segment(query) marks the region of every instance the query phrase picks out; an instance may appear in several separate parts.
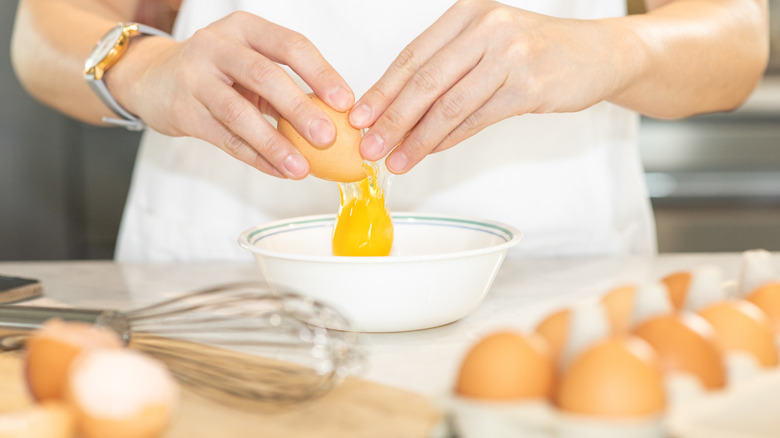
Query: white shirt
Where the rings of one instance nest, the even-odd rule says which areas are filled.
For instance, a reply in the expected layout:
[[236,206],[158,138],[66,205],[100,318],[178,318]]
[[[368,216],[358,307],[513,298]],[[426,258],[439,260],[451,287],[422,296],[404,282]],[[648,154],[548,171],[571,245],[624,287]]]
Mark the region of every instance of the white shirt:
[[[393,177],[387,200],[389,210],[461,215],[510,223],[520,229],[525,237],[509,256],[549,256],[599,254],[646,254],[656,252],[654,227],[637,147],[638,115],[609,103],[601,103],[577,113],[516,116],[498,123],[447,151],[428,156],[407,174]],[[232,158],[214,146],[192,138],[171,138],[147,129],[141,145],[119,237],[116,258],[122,261],[230,260],[252,258],[235,243],[240,231],[269,221],[310,214],[337,213],[339,200],[337,184],[309,177],[302,181],[281,180],[264,174]],[[360,97],[378,79],[402,49],[434,21],[454,2],[441,0],[404,0],[384,1],[362,0],[237,0],[231,1],[189,0],[182,5],[173,34],[183,40],[197,30],[235,10],[246,10],[299,32],[309,38]],[[549,15],[586,19],[624,15],[623,0],[527,0],[504,3]]]

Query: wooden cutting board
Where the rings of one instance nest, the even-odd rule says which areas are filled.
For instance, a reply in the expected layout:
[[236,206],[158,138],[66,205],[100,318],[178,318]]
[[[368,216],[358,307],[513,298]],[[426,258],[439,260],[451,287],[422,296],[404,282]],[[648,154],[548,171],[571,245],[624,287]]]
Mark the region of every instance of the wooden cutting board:
[[[204,438],[223,437],[240,438],[244,437],[285,438],[348,438],[352,437],[393,438],[429,438],[442,418],[442,414],[430,400],[420,395],[351,377],[323,397],[272,412],[266,412],[247,406],[243,408],[229,407],[197,395],[187,388],[183,388],[181,402],[178,412],[164,438]],[[25,386],[20,353],[0,353],[0,412],[24,408],[32,403]]]

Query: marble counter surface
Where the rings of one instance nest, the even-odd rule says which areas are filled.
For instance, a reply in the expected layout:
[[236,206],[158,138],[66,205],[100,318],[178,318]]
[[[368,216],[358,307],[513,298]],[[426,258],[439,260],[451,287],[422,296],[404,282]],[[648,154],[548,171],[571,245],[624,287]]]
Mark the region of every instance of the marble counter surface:
[[[498,329],[528,330],[547,314],[562,307],[600,296],[613,287],[623,284],[654,281],[671,272],[707,264],[721,266],[726,278],[735,280],[739,269],[739,254],[679,254],[654,257],[580,258],[533,260],[510,258],[505,260],[491,289],[483,303],[470,315],[454,323],[441,327],[413,332],[360,335],[368,353],[368,362],[362,377],[435,397],[446,394],[452,386],[461,358],[472,344],[483,335]],[[0,262],[0,274],[36,278],[42,280],[46,301],[77,307],[96,307],[122,310],[153,303],[167,297],[201,288],[241,280],[262,280],[262,274],[254,263],[229,263],[156,265],[132,264],[118,264],[108,261],[79,261],[75,262]]]

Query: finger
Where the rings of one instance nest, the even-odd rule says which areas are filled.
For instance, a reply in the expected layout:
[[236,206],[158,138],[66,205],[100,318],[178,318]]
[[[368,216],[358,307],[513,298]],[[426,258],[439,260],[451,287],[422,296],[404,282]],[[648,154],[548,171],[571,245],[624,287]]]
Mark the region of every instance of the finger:
[[404,173],[418,163],[446,138],[448,134],[458,127],[468,117],[490,100],[505,81],[505,75],[493,65],[487,62],[482,62],[475,68],[443,95],[439,97],[430,109],[399,146],[394,149],[387,158],[386,165],[390,171],[397,174]]
[[287,177],[294,179],[300,179],[308,175],[309,167],[307,162],[297,149],[264,119],[257,108],[244,98],[232,87],[225,85],[211,91],[205,96],[196,96],[215,119],[224,125],[225,130],[211,133],[207,139],[230,154],[253,166],[257,159],[254,155],[250,156],[246,148],[248,146],[260,155],[274,167]]
[[333,108],[339,111],[345,111],[352,107],[354,100],[354,94],[346,82],[325,59],[313,43],[301,34],[252,14],[240,14],[238,19],[247,23],[242,29],[246,44],[253,49],[275,62],[287,65],[311,87],[315,94]]
[[375,161],[386,155],[421,119],[440,97],[478,64],[483,53],[483,46],[470,43],[461,37],[444,47],[414,73],[395,99],[367,132],[361,144],[361,153],[364,158]]
[[275,167],[246,142],[213,118],[210,117],[202,123],[193,135],[215,145],[235,158],[269,175],[285,179],[287,176]]
[[430,57],[458,35],[470,20],[472,12],[470,8],[463,7],[458,3],[446,11],[441,17],[403,49],[383,75],[358,101],[350,112],[350,123],[357,128],[366,128],[372,125],[387,109],[409,80]]
[[232,86],[239,94],[259,109],[262,114],[269,116],[277,121],[280,116],[279,112],[266,100],[237,83]]
[[500,89],[492,98],[476,111],[467,117],[453,130],[433,149],[431,153],[440,152],[450,148],[467,139],[489,126],[513,115],[506,109],[516,107],[518,97],[512,94],[503,92]]
[[[249,48],[239,45],[230,45],[216,55],[217,64],[228,78],[240,84],[249,90],[265,99],[311,143],[316,146],[323,147],[330,146],[335,139],[335,125],[322,109],[312,102],[310,97],[305,94],[292,79],[278,64]],[[210,92],[207,87],[203,92]]]

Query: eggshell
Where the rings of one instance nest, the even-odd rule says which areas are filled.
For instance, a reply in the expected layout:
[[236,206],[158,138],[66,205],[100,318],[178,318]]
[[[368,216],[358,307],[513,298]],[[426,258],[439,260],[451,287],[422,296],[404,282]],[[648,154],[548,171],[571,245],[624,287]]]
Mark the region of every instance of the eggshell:
[[763,367],[770,367],[778,364],[778,353],[769,319],[756,305],[744,300],[728,300],[713,304],[697,312],[713,326],[722,349],[727,352],[733,350],[748,353],[754,356]]
[[75,425],[72,413],[64,402],[48,401],[17,411],[0,413],[0,437],[7,438],[73,438],[75,431]]
[[765,314],[769,319],[772,329],[775,334],[780,334],[780,282],[770,282],[752,291],[746,298],[746,300],[758,306]]
[[536,326],[535,333],[543,337],[547,342],[550,347],[553,360],[556,363],[565,345],[569,330],[569,326],[572,312],[568,309],[563,309],[549,315]]
[[25,345],[25,363],[24,367],[28,386],[34,398],[39,401],[50,400],[63,400],[68,370],[74,358],[83,351],[105,348],[122,348],[122,343],[118,335],[110,329],[80,322],[68,322],[57,319],[53,319],[48,321],[28,338]]
[[459,395],[472,398],[496,400],[549,398],[552,390],[554,373],[553,364],[548,345],[543,339],[535,335],[522,335],[514,332],[502,331],[487,336],[473,346],[462,362],[455,389]]
[[560,379],[554,399],[556,405],[563,411],[573,414],[598,416],[606,418],[617,418],[651,416],[659,414],[665,408],[666,398],[661,368],[657,357],[651,346],[638,337],[619,337],[606,339],[594,345],[576,358]]
[[152,358],[136,351],[125,349],[87,351],[75,360],[69,373],[66,395],[75,412],[78,429],[83,438],[152,438],[161,435],[169,424],[179,397],[178,386],[163,364]]
[[352,182],[359,181],[368,176],[368,172],[364,165],[359,151],[359,147],[362,137],[361,131],[350,125],[347,112],[339,112],[333,109],[317,97],[312,95],[312,101],[325,111],[328,116],[333,122],[336,129],[336,138],[332,145],[325,148],[319,148],[309,143],[284,117],[278,120],[277,129],[283,135],[296,147],[309,163],[311,175],[322,179],[340,182]]
[[604,306],[612,328],[612,333],[616,335],[629,333],[631,324],[631,316],[633,313],[635,297],[637,288],[633,285],[626,285],[611,290],[601,299]]
[[686,297],[690,284],[692,276],[690,272],[684,271],[680,271],[668,275],[660,280],[667,288],[670,300],[675,309],[679,310],[684,308]]
[[688,312],[678,314],[659,316],[648,320],[639,325],[633,333],[648,342],[655,350],[659,358],[662,369],[667,373],[678,371],[686,372],[696,376],[706,389],[717,389],[725,386],[727,373],[722,351],[719,347],[716,332],[708,322],[698,315]]

